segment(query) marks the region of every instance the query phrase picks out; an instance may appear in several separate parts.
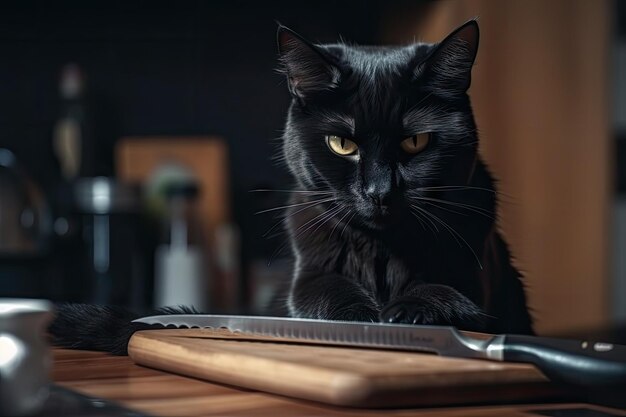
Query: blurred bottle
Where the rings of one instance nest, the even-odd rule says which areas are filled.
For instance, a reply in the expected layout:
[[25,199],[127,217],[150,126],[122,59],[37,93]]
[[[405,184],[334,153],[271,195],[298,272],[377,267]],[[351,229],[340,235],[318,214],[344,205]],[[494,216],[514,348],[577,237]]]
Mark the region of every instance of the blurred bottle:
[[206,311],[209,307],[208,280],[208,268],[199,246],[193,244],[189,238],[190,226],[193,222],[193,203],[200,191],[196,182],[180,182],[166,185],[165,192],[168,202],[170,221],[170,243],[159,246],[156,251],[155,268],[155,307],[183,305],[192,306],[202,311]]
[[82,236],[85,231],[85,220],[91,220],[91,216],[83,216],[82,210],[77,208],[75,202],[76,187],[81,176],[91,176],[90,170],[87,166],[87,153],[91,152],[89,115],[85,101],[85,76],[77,64],[67,64],[61,69],[58,87],[59,95],[59,104],[58,117],[52,129],[52,148],[60,167],[61,181],[56,185],[55,196],[53,202],[55,217],[54,228],[57,238],[54,243],[55,254],[53,259],[61,273],[63,286],[68,289],[57,293],[57,296],[79,301],[92,301],[91,281],[85,278],[91,275],[91,264],[83,255],[85,243]]
[[85,85],[84,76],[80,68],[75,64],[68,64],[62,69],[59,86],[59,90],[61,98],[61,105],[60,116],[54,128],[53,137],[53,147],[60,164],[62,174],[65,180],[70,181],[80,176],[85,177],[93,176],[93,140],[90,123],[85,97]]
[[130,306],[134,308],[143,308],[145,293],[145,276],[141,267],[144,257],[139,243],[140,237],[139,217],[140,213],[140,189],[137,185],[119,182],[109,177],[79,178],[74,184],[73,209],[71,214],[80,216],[84,254],[81,258],[85,263],[86,270],[80,281],[87,291],[84,295],[87,301],[99,304],[113,304]]

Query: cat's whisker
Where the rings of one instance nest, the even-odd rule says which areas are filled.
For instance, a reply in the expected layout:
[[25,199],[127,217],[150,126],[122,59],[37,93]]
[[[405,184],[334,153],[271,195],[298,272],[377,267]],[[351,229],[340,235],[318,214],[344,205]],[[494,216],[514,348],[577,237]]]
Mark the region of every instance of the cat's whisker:
[[339,207],[339,209],[328,215],[315,229],[310,232],[311,235],[318,231],[324,224],[328,223],[331,219],[343,211],[343,207]]
[[479,214],[488,218],[494,221],[494,218],[491,212],[481,207],[453,201],[445,200],[429,197],[419,197],[415,196],[411,199],[415,200],[427,202],[431,202],[431,205],[438,207],[441,209],[462,215],[467,215],[462,213],[439,206],[433,203],[434,202],[464,209]]
[[[457,235],[456,231],[450,231],[449,226],[448,224],[444,222],[439,218],[425,209],[421,207],[417,206],[413,206],[414,209],[416,209],[422,213],[427,217],[425,218],[429,218],[432,223],[433,219],[435,221],[439,224],[444,227],[444,230],[448,231],[454,239],[459,245],[461,247],[463,246],[462,245],[461,241],[457,238],[456,233]],[[435,225],[435,227],[436,228],[438,232],[439,230]]]
[[417,108],[420,104],[432,96],[432,94],[434,93],[430,92],[426,95],[419,101],[413,106],[413,108]]
[[414,212],[411,208],[410,211],[411,213],[419,223],[422,228],[422,229],[426,231],[426,229],[425,225],[422,221],[420,217],[418,216],[416,212]]
[[434,201],[439,202],[444,204],[453,205],[457,207],[464,208],[470,210],[474,210],[477,212],[482,213],[486,215],[492,216],[493,212],[487,208],[476,205],[466,203],[462,202],[443,199],[436,198],[432,197],[421,197],[429,201]]
[[335,193],[333,191],[317,190],[299,190],[271,189],[257,189],[253,190],[249,190],[249,192],[274,192],[291,193],[312,194],[331,194]]
[[449,190],[447,189],[456,190],[456,189],[463,190],[479,190],[486,191],[494,193],[497,193],[497,191],[489,188],[483,187],[472,186],[460,185],[442,185],[440,186],[436,186],[418,187],[414,189],[419,190]]
[[[271,238],[276,236],[276,234],[269,236],[269,234],[279,226],[285,224],[285,220],[290,216],[287,216],[283,217],[272,225],[269,229],[265,231],[262,235],[263,238]],[[300,210],[305,210],[314,206],[307,206]]]
[[283,206],[267,209],[256,212],[255,215],[261,214],[278,210],[288,209],[290,208],[297,207],[305,205],[313,205],[325,202],[329,202],[337,199],[333,197],[331,198],[327,198],[318,200],[310,201],[299,203],[291,204]]
[[307,228],[305,231],[309,229],[306,227],[310,225],[313,223],[313,226],[330,212],[336,210],[337,207],[332,207],[332,204],[331,207],[315,216],[299,226],[295,231],[296,235],[295,237],[298,237],[302,234],[298,233],[305,228]]
[[424,204],[431,205],[441,210],[442,210],[455,214],[463,216],[468,216],[468,214],[466,213],[462,213],[458,211],[442,206],[432,202],[426,201],[424,201]]
[[466,239],[451,226],[440,218],[432,213],[425,211],[434,217],[432,218],[438,221],[443,225],[452,233],[456,234],[457,237],[462,240],[469,250],[470,250],[474,257],[480,269],[482,270],[483,268],[482,264],[476,253],[469,243],[468,243]]
[[[305,233],[310,230],[316,225],[321,222],[322,225],[340,211],[343,208],[341,207],[332,208],[332,204],[331,207],[299,227],[294,233],[297,234],[291,238],[294,242]],[[287,246],[290,241],[284,243],[273,253],[268,262],[268,267],[272,263],[276,256],[278,256]],[[300,230],[307,225],[310,225],[304,230]]]
[[457,237],[460,234],[453,229],[451,227],[448,223],[444,221],[433,213],[424,208],[418,206],[414,206],[414,207],[422,212],[427,216],[435,221],[439,224],[443,226],[447,231],[452,230],[452,235],[460,246],[462,246],[460,241],[459,241]]
[[417,207],[412,206],[413,208],[411,211],[412,213],[420,223],[425,230],[424,224],[428,227],[435,237],[438,235],[439,230],[436,225],[432,220],[425,216],[423,216],[423,220],[427,223],[422,223],[420,216],[420,212],[415,210]]
[[291,217],[304,211],[317,206],[324,203],[326,201],[322,201],[316,203],[297,210],[291,213],[289,213],[276,223],[268,230],[264,233],[262,237],[267,237],[268,234],[273,230],[280,225],[285,223],[286,219],[290,218]]
[[290,242],[287,241],[279,246],[278,249],[275,250],[268,261],[267,266],[269,267],[276,258],[276,257],[280,255]]
[[423,230],[427,230],[426,229],[425,225],[422,220],[418,215],[413,209],[410,209],[411,214],[412,214],[419,223]]
[[344,226],[340,234],[340,240],[343,236],[343,235],[347,228],[349,224],[353,219],[356,215],[357,213],[355,210],[354,212],[350,218],[348,220]]
[[483,187],[473,186],[460,185],[458,186],[436,186],[418,187],[413,190],[420,191],[465,191],[469,190],[482,191],[494,194],[512,199],[516,199],[512,195],[493,189]]
[[337,222],[331,231],[331,232],[329,235],[328,241],[330,241],[334,232],[338,226],[345,218],[351,214],[351,211],[347,208],[346,207],[346,212]]
[[[309,226],[304,230],[301,231],[295,238],[301,237],[305,233],[309,231],[317,225],[318,226],[312,233],[316,231],[325,223],[337,214],[343,210],[343,207],[339,206],[338,207],[332,208],[322,213],[323,216],[314,223]],[[299,230],[302,226],[301,227],[296,230]]]
[[314,217],[298,227],[293,233],[291,237],[279,246],[273,253],[270,257],[268,264],[269,267],[273,261],[277,256],[281,254],[284,249],[291,243],[296,241],[298,237],[300,237],[303,232],[298,231],[309,224],[319,220],[321,218],[330,210],[333,210],[330,208],[315,216]]
[[270,234],[264,234],[262,237],[268,240],[270,240],[276,238],[280,236],[285,236],[286,231],[282,230],[279,230],[274,233]]
[[482,207],[469,204],[452,201],[427,197],[426,196],[425,201],[432,201],[440,203],[445,204],[467,210],[482,215],[487,218],[491,220],[495,220],[492,212]]
[[476,253],[469,243],[451,226],[440,218],[427,210],[419,206],[413,205],[413,207],[419,210],[444,226],[453,237],[456,235],[455,239],[458,243],[457,237],[463,241],[467,247],[471,252],[476,260],[481,270],[484,269]]

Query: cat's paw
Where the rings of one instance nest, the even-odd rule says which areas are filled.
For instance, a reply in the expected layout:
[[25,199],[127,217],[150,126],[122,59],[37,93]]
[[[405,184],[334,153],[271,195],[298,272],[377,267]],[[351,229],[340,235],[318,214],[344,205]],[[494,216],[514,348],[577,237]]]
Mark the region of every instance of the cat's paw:
[[377,322],[379,317],[379,311],[368,306],[345,306],[345,307],[334,309],[332,311],[326,319],[340,321],[374,322]]
[[399,297],[393,300],[382,309],[379,319],[383,322],[428,325],[451,325],[467,330],[481,330],[484,325],[485,314],[469,299],[453,288],[442,285],[423,285],[416,291],[414,295]]

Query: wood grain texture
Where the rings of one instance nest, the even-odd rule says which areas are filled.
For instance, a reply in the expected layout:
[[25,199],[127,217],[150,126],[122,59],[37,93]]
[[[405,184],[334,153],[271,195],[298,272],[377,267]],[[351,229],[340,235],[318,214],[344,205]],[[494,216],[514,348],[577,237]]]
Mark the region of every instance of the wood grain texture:
[[221,138],[215,137],[128,137],[120,139],[116,150],[116,159],[118,166],[118,174],[124,181],[140,183],[145,183],[161,165],[169,163],[180,164],[191,170],[201,185],[201,192],[198,197],[197,204],[198,213],[202,214],[207,231],[205,236],[210,237],[216,226],[229,220],[230,214],[230,208],[228,172],[228,157],[226,144]]
[[448,358],[422,353],[256,341],[251,341],[241,336],[228,337],[228,333],[206,329],[174,329],[136,332],[129,344],[129,355],[138,364],[207,380],[304,399],[345,406],[374,407],[454,404],[490,401],[496,402],[526,399],[545,399],[556,394],[543,375],[531,365],[499,363],[479,360]]
[[103,353],[58,349],[54,349],[53,381],[58,384],[90,396],[117,402],[126,407],[156,416],[199,417],[227,416],[234,417],[264,416],[271,417],[290,416],[299,417],[310,416],[355,417],[359,416],[372,417],[391,416],[408,417],[529,417],[539,415],[530,411],[540,409],[587,408],[609,412],[619,416],[625,416],[626,412],[579,404],[554,404],[548,405],[534,404],[472,407],[464,406],[459,407],[380,410],[374,410],[334,407],[221,385],[138,366],[128,357],[114,357]]

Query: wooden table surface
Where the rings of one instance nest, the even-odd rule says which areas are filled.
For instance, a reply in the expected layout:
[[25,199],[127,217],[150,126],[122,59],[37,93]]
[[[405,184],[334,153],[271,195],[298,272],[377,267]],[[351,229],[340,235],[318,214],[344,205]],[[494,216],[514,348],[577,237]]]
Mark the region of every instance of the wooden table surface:
[[[135,365],[130,358],[113,356],[104,353],[61,349],[54,349],[53,381],[59,385],[78,391],[88,396],[113,401],[130,409],[157,416],[189,417],[194,416],[353,416],[478,417],[526,417],[548,415],[574,417],[578,415],[593,417],[626,416],[626,412],[582,404],[518,405],[417,409],[373,410],[340,408],[206,382]],[[589,408],[585,414],[555,412],[559,410]],[[591,409],[601,413],[596,414]]]

